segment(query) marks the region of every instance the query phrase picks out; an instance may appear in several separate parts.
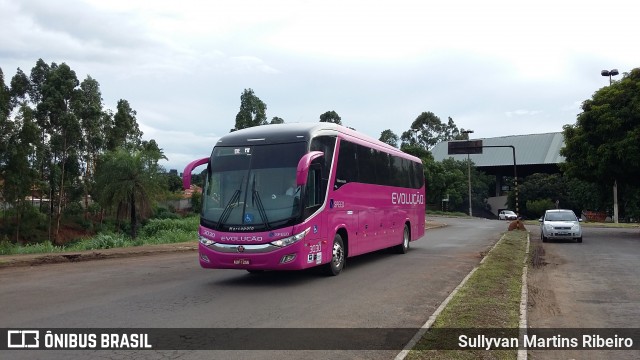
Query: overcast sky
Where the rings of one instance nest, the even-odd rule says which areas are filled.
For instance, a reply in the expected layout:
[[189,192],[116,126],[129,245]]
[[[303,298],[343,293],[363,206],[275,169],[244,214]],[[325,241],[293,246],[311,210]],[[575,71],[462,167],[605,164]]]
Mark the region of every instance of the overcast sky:
[[28,76],[39,57],[48,63],[67,63],[82,82],[88,75],[99,81],[105,107],[115,110],[118,99],[126,99],[135,111],[144,139],[155,139],[170,160],[162,165],[180,172],[189,161],[209,155],[216,140],[233,128],[243,90],[250,87],[267,106],[267,119],[277,116],[289,122],[316,122],[325,111],[336,110],[344,124],[376,138],[387,128],[400,135],[421,112],[430,111],[445,121],[451,116],[458,127],[475,130],[474,138],[562,131],[562,125],[574,123],[581,103],[609,81],[599,71],[616,68],[622,73],[640,65],[639,1],[610,0],[605,2],[553,0],[519,1],[467,1],[253,0],[206,1],[122,0],[0,0],[0,62],[7,84],[19,66]]

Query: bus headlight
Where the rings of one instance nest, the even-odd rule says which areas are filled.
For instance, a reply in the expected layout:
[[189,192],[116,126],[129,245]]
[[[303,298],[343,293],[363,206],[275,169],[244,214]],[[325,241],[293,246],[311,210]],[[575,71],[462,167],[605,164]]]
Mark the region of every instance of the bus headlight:
[[199,236],[199,242],[204,245],[207,246],[209,246],[215,243],[214,241],[200,235]]
[[307,229],[300,233],[286,238],[281,239],[271,242],[271,244],[276,246],[281,247],[287,246],[292,244],[303,239],[309,232],[311,228],[307,228]]

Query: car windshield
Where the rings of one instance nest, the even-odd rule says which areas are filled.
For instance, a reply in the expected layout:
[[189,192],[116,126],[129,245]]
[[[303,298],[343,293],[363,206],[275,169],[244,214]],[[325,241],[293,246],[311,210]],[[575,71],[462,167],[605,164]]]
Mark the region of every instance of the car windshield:
[[507,215],[514,215],[516,214],[512,211],[504,211],[504,214]]
[[561,212],[548,212],[545,217],[546,222],[547,221],[577,221],[577,219],[573,212],[565,211]]
[[296,170],[299,159],[305,154],[306,142],[297,143],[253,146],[219,147],[214,148],[203,191],[202,223],[206,226],[223,231],[250,231],[267,230],[288,225],[300,214],[299,208],[300,200],[300,190],[296,184]]

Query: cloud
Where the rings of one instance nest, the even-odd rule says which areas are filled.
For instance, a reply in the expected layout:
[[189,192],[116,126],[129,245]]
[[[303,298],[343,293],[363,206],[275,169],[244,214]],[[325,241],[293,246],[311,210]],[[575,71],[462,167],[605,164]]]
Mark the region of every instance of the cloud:
[[287,122],[318,121],[321,113],[335,109],[346,124],[376,138],[387,128],[400,135],[422,111],[431,111],[444,121],[451,115],[458,127],[473,129],[478,138],[528,133],[561,131],[563,124],[573,123],[580,103],[609,82],[599,74],[602,69],[618,68],[623,73],[637,66],[640,48],[632,46],[638,5],[630,1],[612,0],[606,4],[608,9],[626,9],[604,17],[601,6],[587,2],[542,0],[528,3],[488,0],[483,2],[398,0],[374,5],[369,1],[221,0],[216,2],[156,0],[0,0],[4,31],[0,32],[0,64],[8,81],[18,66],[27,73],[40,57],[46,62],[66,62],[81,80],[88,74],[99,81],[106,108],[114,109],[118,99],[126,99],[137,112],[137,118],[146,139],[154,138],[173,163],[188,159],[179,168],[191,160],[210,153],[215,138],[229,132],[238,111],[242,90],[250,87],[267,105],[267,117],[280,116]]
[[519,110],[509,111],[505,112],[505,115],[510,118],[510,117],[523,116],[531,116],[536,115],[542,113],[542,111],[540,110],[533,110],[517,109]]

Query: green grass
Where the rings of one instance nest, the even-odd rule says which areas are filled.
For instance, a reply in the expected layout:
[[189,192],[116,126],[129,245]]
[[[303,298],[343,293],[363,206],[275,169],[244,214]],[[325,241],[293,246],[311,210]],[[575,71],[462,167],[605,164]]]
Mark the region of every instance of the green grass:
[[594,227],[615,228],[640,228],[640,224],[636,223],[613,223],[591,222],[581,222],[582,226],[587,227]]
[[175,243],[193,241],[197,240],[197,231],[199,220],[198,215],[180,219],[152,219],[141,229],[137,238],[133,240],[130,236],[120,233],[100,233],[90,238],[84,239],[62,246],[56,246],[47,241],[41,243],[25,245],[20,245],[12,244],[6,241],[0,242],[0,255],[55,253],[77,251],[94,250],[149,245]]
[[436,211],[432,211],[431,210],[427,211],[427,216],[441,216],[460,217],[468,217],[468,214],[461,212],[454,212]]
[[527,232],[521,231],[506,232],[496,247],[488,254],[486,259],[478,268],[440,314],[430,329],[414,347],[410,352],[406,359],[516,359],[518,350],[432,350],[436,348],[456,348],[460,331],[454,329],[480,329],[480,334],[487,328],[510,329],[517,335],[519,324],[519,313],[522,283],[522,275],[526,252]]

